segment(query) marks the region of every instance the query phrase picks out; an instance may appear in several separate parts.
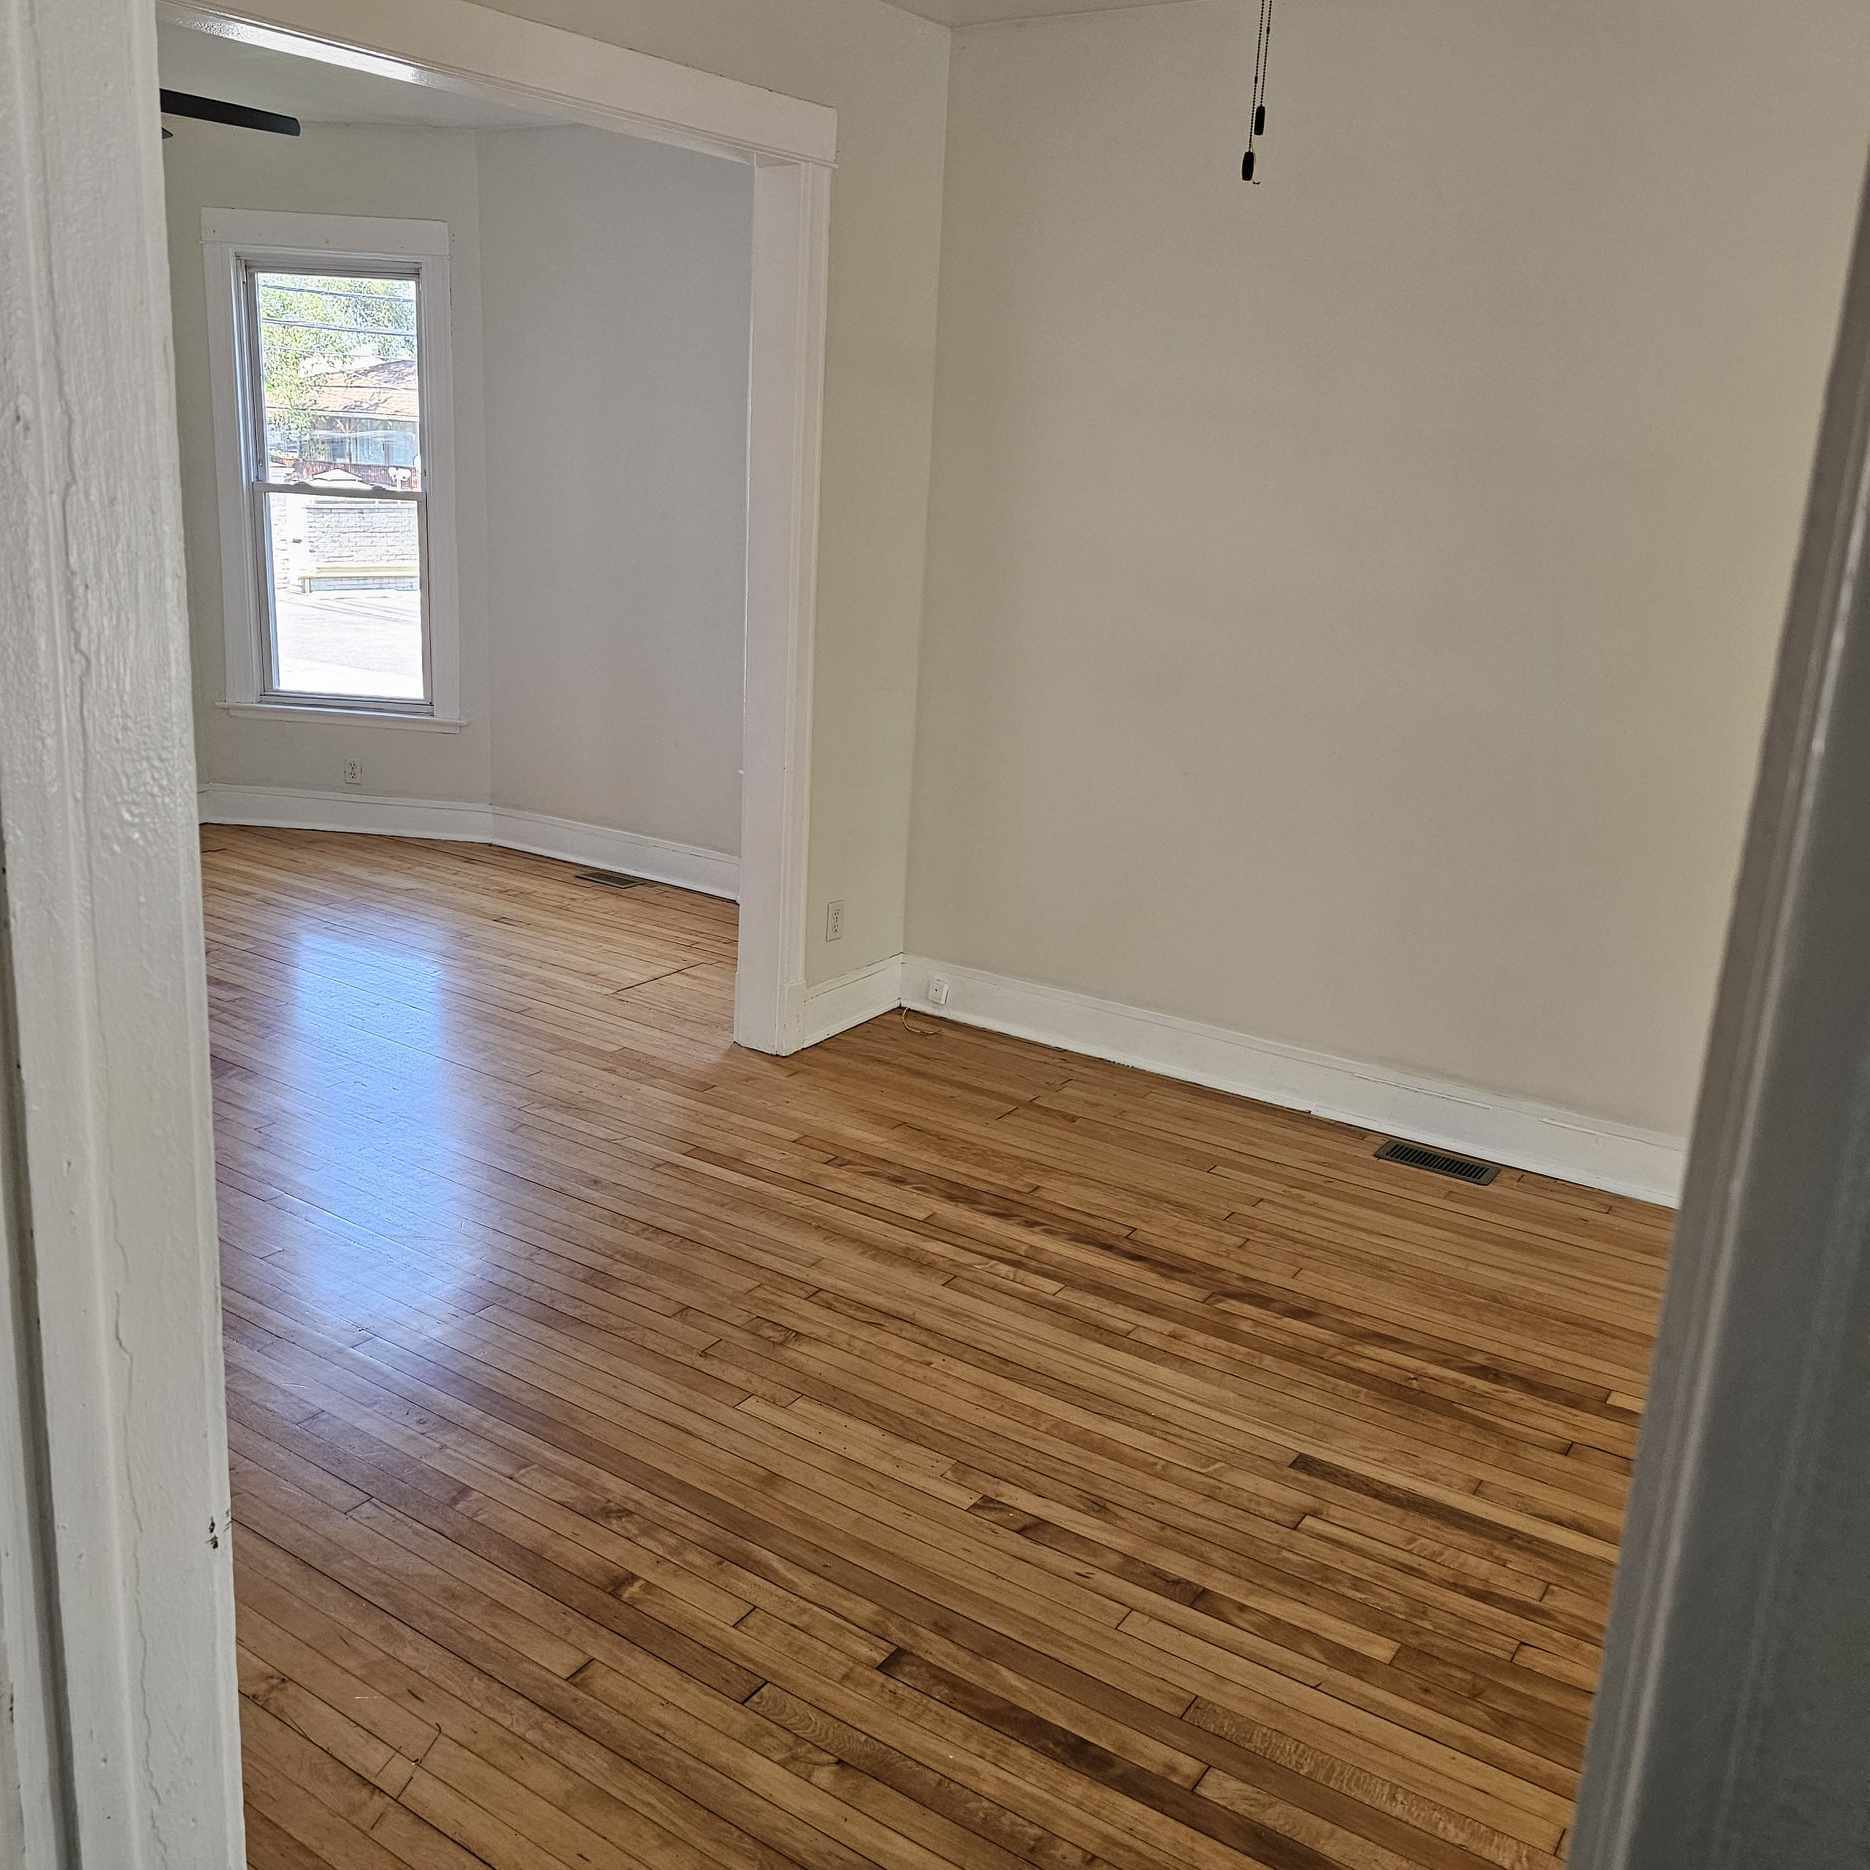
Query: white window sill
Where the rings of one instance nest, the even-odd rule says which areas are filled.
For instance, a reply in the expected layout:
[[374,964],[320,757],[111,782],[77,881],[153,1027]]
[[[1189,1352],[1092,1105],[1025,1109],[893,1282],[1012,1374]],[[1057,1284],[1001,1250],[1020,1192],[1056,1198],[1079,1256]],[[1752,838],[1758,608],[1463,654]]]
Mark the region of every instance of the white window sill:
[[279,721],[321,722],[392,727],[439,733],[460,733],[467,723],[463,717],[443,717],[430,714],[407,714],[384,710],[352,709],[274,703],[224,702],[216,704],[225,712],[238,717]]

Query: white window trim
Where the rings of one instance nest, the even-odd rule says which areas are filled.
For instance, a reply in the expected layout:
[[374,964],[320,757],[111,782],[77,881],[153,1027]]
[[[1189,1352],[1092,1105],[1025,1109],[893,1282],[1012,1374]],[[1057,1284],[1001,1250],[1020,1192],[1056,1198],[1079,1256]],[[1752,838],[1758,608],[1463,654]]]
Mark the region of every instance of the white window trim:
[[[389,724],[460,725],[460,640],[448,226],[442,222],[207,208],[202,215],[222,572],[226,706],[245,715],[354,722],[361,713]],[[331,703],[267,693],[263,647],[266,613],[246,456],[251,425],[244,355],[243,266],[330,263],[334,258],[414,268],[418,279],[418,328],[426,531],[425,576],[430,700],[421,704],[348,699]]]

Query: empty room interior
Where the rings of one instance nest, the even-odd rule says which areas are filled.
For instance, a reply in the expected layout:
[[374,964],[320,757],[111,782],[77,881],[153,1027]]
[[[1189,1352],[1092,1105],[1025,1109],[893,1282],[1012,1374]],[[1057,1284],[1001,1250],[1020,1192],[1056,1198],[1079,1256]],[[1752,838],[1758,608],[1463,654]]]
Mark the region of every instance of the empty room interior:
[[[1636,1626],[1618,1570],[1663,1300],[1781,640],[1807,515],[1865,165],[1870,19],[1860,0],[1537,5],[1531,0],[512,0],[143,2],[154,349],[174,428],[123,469],[153,481],[176,645],[178,972],[173,1110],[212,1084],[206,1283],[165,1329],[208,1345],[191,1483],[129,1484],[120,1548],[188,1519],[203,1716],[225,1685],[227,1820],[173,1817],[213,1769],[183,1746],[138,1781],[149,1855],[97,1828],[79,1725],[45,1742],[46,1855],[32,1854],[31,1771],[12,1765],[21,1865],[116,1870],[1541,1870],[1626,1863],[1579,1802],[1599,1678]],[[64,1532],[47,1532],[0,1621],[76,1627]],[[163,1356],[118,1317],[96,1380],[135,1425]],[[17,1012],[18,1164],[41,1166],[30,1012]],[[20,1009],[34,965],[26,844],[9,845]],[[19,1270],[22,1369],[58,1364]],[[125,1561],[122,1621],[178,1565]],[[19,1183],[20,1241],[43,1227],[44,1168]],[[49,1407],[36,1482],[58,1498],[61,1430]]]

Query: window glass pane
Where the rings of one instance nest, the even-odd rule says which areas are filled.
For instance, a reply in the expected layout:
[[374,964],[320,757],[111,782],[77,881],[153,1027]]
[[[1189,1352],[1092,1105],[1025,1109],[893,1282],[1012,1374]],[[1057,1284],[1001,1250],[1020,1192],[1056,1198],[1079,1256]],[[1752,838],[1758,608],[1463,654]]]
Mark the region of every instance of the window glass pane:
[[310,481],[413,490],[421,485],[420,398],[418,380],[417,287],[414,278],[256,270],[253,275],[264,439],[263,479],[275,482]]
[[378,699],[425,700],[419,517],[415,501],[270,493],[264,496],[272,580],[276,692]]

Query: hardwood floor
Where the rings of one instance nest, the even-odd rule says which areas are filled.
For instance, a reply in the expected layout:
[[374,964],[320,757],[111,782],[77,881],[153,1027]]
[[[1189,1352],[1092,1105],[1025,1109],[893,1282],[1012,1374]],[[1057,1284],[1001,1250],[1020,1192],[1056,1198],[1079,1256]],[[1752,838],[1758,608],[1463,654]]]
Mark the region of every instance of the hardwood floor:
[[785,1062],[731,1048],[733,908],[676,890],[579,885],[568,866],[484,848],[223,828],[204,833],[250,1861],[254,1867],[903,1869],[1542,1870],[1563,1854],[1669,1230],[1665,1212],[1511,1172],[1477,1190],[1372,1160],[1369,1134],[963,1028],[888,1017]]

